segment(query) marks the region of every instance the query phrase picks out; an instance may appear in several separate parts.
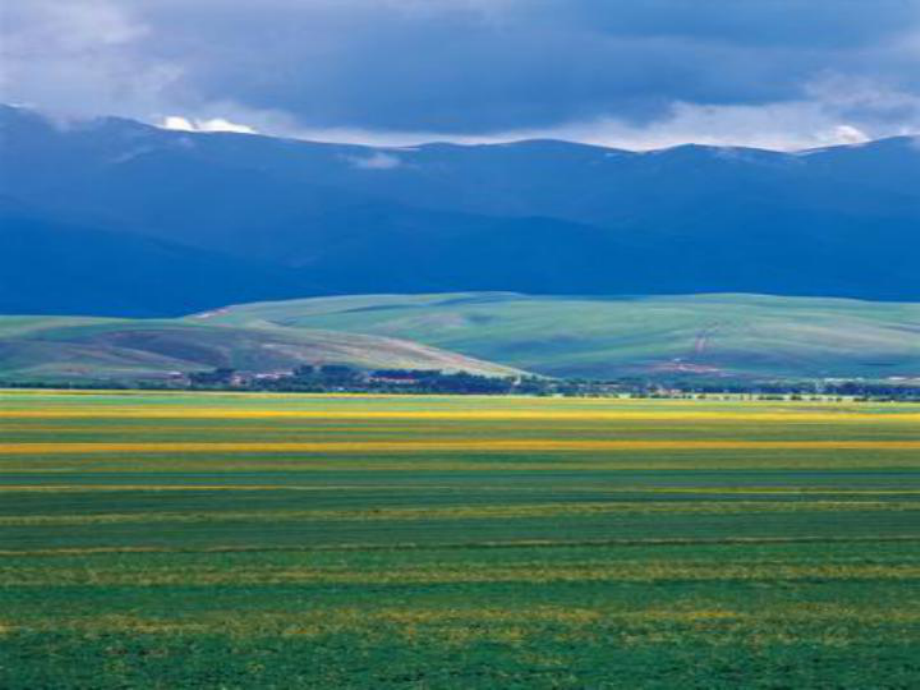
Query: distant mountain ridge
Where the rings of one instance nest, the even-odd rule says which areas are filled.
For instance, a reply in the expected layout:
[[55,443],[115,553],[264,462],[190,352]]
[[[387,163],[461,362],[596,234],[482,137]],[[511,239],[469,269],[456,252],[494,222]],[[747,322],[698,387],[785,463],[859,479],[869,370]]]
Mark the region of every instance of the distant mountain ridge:
[[231,294],[244,301],[273,295],[277,298],[320,293],[299,273],[293,270],[137,234],[83,227],[45,218],[33,211],[0,199],[0,314],[45,314],[154,317],[170,313],[195,311],[220,304]]
[[[128,120],[110,118],[60,126],[27,109],[1,107],[0,112],[0,245],[17,247],[14,260],[0,255],[0,272],[31,264],[36,268],[26,290],[17,288],[18,279],[0,282],[0,308],[5,312],[173,315],[233,302],[314,295],[395,292],[513,291],[540,294],[653,294],[739,292],[920,301],[920,182],[920,147],[909,137],[790,154],[752,149],[690,146],[640,153],[555,141],[469,146],[445,144],[390,148],[314,143],[251,135],[168,131]],[[72,228],[106,234],[105,251],[76,240],[65,258],[72,264],[137,265],[149,268],[106,276],[102,269],[79,278],[82,291],[61,304],[61,281],[47,279],[56,270],[46,254],[53,237],[75,238]],[[177,286],[151,301],[148,275],[160,271],[160,284]]]

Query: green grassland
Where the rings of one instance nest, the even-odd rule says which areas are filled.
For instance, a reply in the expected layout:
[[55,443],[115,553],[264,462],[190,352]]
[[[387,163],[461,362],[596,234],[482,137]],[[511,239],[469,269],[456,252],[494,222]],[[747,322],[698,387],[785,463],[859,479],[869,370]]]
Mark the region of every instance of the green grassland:
[[629,400],[0,391],[0,688],[912,688],[920,681],[920,406],[817,402],[661,401]]
[[529,296],[506,293],[460,293],[433,295],[381,295],[336,297],[238,305],[180,319],[149,320],[66,317],[0,317],[0,380],[14,382],[126,381],[221,367],[260,372],[286,371],[302,364],[344,364],[366,369],[389,368],[460,370],[487,375],[512,375],[524,371],[558,377],[615,378],[633,376],[668,379],[691,376],[694,380],[836,378],[920,378],[920,305],[832,299],[771,297],[751,295],[705,295],[666,297],[571,297]]
[[516,373],[512,369],[394,338],[331,332],[317,329],[291,330],[214,326],[199,320],[141,320],[64,317],[0,317],[0,375],[5,381],[58,382],[121,380],[163,377],[169,373],[208,370],[219,366],[255,371],[288,371],[302,364],[343,364],[368,369],[393,367],[426,369],[463,370],[486,375],[506,375]]
[[751,295],[706,295],[663,297],[575,297],[529,296],[506,293],[464,293],[433,295],[381,295],[322,298],[234,306],[215,315],[214,322],[260,327],[316,328],[400,337],[544,374],[556,376],[615,377],[631,374],[672,376],[681,372],[720,375],[797,377],[862,377],[871,379],[920,375],[920,304],[876,303],[840,299],[775,297]]

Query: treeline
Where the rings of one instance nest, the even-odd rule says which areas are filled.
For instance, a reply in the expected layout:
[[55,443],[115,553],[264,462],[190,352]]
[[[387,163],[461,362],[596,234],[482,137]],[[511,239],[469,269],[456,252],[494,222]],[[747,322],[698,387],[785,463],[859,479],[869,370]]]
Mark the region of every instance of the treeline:
[[546,388],[543,380],[533,377],[491,377],[462,372],[446,372],[434,370],[412,370],[392,369],[368,371],[341,365],[328,365],[318,366],[304,365],[287,374],[252,374],[225,369],[188,374],[189,387],[195,389],[236,389],[284,392],[358,392],[507,395],[515,393],[536,395]]
[[305,366],[288,373],[252,374],[226,369],[188,374],[188,387],[194,389],[225,389],[288,392],[363,392],[431,394],[526,395],[578,397],[599,397],[621,395],[643,398],[671,398],[719,395],[746,396],[761,399],[853,398],[867,400],[920,401],[920,384],[855,381],[832,381],[816,380],[763,382],[678,380],[671,382],[633,377],[610,380],[575,379],[554,379],[529,376],[499,377],[432,370],[387,369],[367,371],[341,365]]
[[304,366],[289,372],[258,373],[221,368],[206,371],[176,374],[165,379],[122,380],[66,382],[0,382],[0,387],[103,389],[251,391],[320,393],[331,392],[477,395],[517,395],[583,397],[688,398],[726,396],[765,400],[790,399],[794,400],[839,398],[872,401],[920,402],[920,383],[908,381],[894,382],[851,380],[750,381],[682,379],[670,381],[632,377],[607,380],[542,378],[534,376],[493,377],[461,372],[447,372],[432,370],[386,369],[367,371],[343,365]]
[[834,397],[861,400],[897,401],[920,402],[920,383],[852,380],[802,380],[797,381],[745,382],[715,383],[697,384],[685,381],[672,384],[672,390],[688,394],[724,394],[753,395],[762,399],[783,398],[796,400],[817,397],[825,398]]

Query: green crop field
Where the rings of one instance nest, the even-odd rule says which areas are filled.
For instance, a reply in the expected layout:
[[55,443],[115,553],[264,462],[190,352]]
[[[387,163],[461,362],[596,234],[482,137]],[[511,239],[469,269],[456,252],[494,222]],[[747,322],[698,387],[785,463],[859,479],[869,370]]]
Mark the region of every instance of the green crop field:
[[0,391],[0,688],[12,689],[71,688],[910,688],[920,686],[920,406],[839,402],[692,401]]

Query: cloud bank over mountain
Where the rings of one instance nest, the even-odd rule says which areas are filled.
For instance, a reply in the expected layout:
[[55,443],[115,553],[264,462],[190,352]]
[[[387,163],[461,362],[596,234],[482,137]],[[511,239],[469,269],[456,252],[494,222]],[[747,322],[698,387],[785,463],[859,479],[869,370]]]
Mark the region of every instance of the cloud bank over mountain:
[[676,0],[626,0],[615,3],[578,0],[265,0],[255,3],[236,0],[70,0],[6,0],[2,19],[3,99],[70,114],[112,113],[158,122],[221,123],[289,136],[404,144],[440,137],[460,141],[491,141],[531,136],[551,136],[632,148],[649,148],[688,141],[790,148],[849,142],[920,131],[920,0],[841,1],[727,0],[693,3]]

